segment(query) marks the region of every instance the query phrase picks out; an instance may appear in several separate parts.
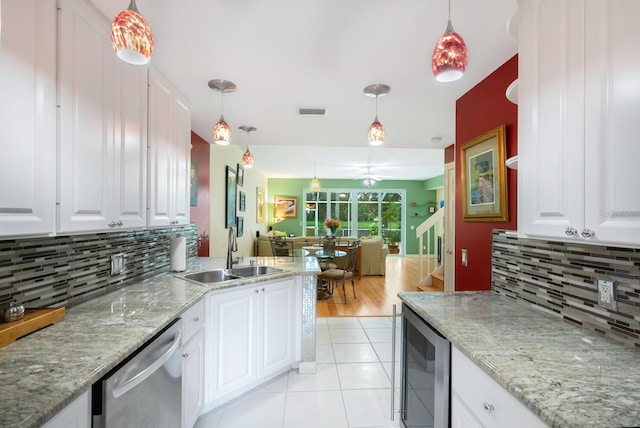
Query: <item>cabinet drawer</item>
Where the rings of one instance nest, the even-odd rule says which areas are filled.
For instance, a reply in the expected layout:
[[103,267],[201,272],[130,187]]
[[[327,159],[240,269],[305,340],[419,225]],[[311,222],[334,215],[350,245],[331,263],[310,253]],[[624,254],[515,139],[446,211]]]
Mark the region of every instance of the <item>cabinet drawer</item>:
[[[530,410],[521,403],[493,379],[459,351],[456,347],[452,346],[451,361],[451,375],[452,395],[456,396],[472,414],[484,427],[509,428],[518,426],[530,428],[545,427],[547,426]],[[456,419],[454,414],[451,419]]]
[[204,299],[201,300],[192,306],[188,309],[182,314],[183,326],[183,344],[200,329],[204,327],[205,312],[205,308]]

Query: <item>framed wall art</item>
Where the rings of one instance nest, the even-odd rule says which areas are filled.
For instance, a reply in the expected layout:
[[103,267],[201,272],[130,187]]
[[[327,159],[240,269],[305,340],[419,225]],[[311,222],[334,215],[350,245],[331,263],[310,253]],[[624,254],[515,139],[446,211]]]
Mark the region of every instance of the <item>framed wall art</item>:
[[264,204],[265,194],[264,190],[260,187],[256,187],[256,223],[264,223]]
[[237,219],[237,237],[239,237],[243,236],[244,222],[244,217],[240,216],[238,216]]
[[226,201],[225,224],[225,228],[236,226],[236,207],[237,203],[236,198],[236,180],[237,178],[235,170],[229,166],[226,166],[226,177],[225,181],[226,185]]
[[285,196],[275,196],[274,203],[274,218],[297,218],[297,197]]
[[241,187],[243,187],[244,181],[244,168],[242,165],[238,164],[237,165],[237,185]]
[[246,208],[246,199],[245,192],[241,191],[239,191],[239,211],[244,212]]
[[473,222],[508,222],[507,187],[505,161],[506,157],[505,126],[502,125],[463,144],[461,151],[461,178],[464,201],[463,200],[464,221]]

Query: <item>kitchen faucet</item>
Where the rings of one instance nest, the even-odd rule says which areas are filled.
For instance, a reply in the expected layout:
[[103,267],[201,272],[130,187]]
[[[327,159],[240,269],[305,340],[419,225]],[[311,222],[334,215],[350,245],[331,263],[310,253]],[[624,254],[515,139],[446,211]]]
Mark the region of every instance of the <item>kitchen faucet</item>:
[[228,269],[232,269],[234,261],[233,258],[233,253],[238,251],[236,235],[235,231],[235,227],[231,226],[229,229],[228,242],[227,260],[226,267]]

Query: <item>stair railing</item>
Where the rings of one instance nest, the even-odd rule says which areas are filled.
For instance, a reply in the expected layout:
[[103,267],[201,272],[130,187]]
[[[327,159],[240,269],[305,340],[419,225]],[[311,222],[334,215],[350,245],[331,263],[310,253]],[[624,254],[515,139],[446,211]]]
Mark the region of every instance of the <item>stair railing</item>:
[[[437,261],[437,250],[438,252],[437,238],[443,236],[438,231],[443,231],[444,215],[444,208],[437,211],[416,228],[416,236],[419,242],[419,277],[421,282],[426,277],[436,270],[441,263],[441,261],[434,263],[434,267],[425,276],[423,270],[423,262],[425,255],[430,257],[435,256]],[[424,254],[423,249],[426,245],[426,254]]]

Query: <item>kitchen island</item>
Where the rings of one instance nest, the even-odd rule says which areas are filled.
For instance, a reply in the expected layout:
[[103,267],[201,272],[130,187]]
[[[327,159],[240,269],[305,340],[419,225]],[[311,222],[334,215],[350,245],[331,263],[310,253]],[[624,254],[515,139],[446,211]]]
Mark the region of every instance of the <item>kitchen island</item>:
[[[67,309],[64,321],[43,329],[0,349],[0,427],[24,428],[39,427],[88,389],[98,380],[208,293],[241,286],[295,276],[303,277],[302,328],[302,361],[312,364],[315,357],[315,277],[320,270],[315,257],[266,257],[241,258],[240,264],[247,265],[252,261],[256,264],[276,267],[282,269],[280,273],[233,280],[204,287],[184,280],[168,272],[130,284],[81,304]],[[188,261],[187,271],[195,272],[224,267],[225,259],[197,258]]]
[[473,362],[550,427],[640,427],[640,350],[617,343],[564,321],[560,318],[529,307],[493,292],[458,292],[454,293],[399,293],[401,300],[440,333]]

